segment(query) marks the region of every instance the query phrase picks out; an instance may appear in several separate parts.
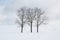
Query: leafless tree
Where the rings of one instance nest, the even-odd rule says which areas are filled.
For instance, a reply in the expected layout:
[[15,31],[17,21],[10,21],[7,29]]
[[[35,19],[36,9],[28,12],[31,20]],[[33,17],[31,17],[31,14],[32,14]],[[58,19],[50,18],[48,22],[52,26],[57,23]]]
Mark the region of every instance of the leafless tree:
[[42,12],[42,10],[38,8],[35,8],[35,16],[36,14],[35,18],[37,25],[37,31],[38,33],[39,26],[44,23],[46,23],[44,22],[48,19],[47,18],[44,14],[44,12]]
[[30,31],[31,30],[32,33],[32,29],[33,22],[35,19],[37,26],[37,33],[39,28],[39,27],[42,23],[43,25],[47,19],[48,18],[44,15],[44,11],[43,13],[42,10],[38,8],[22,8],[24,7],[20,8],[17,12],[18,12],[17,15],[18,17],[17,22],[21,27],[21,32],[23,32],[23,28],[25,23],[26,23],[31,27]]
[[25,23],[25,16],[26,8],[23,7],[17,10],[18,13],[17,14],[18,17],[17,22],[21,27],[21,32],[23,32],[23,27]]
[[34,11],[32,8],[28,8],[26,11],[26,16],[28,17],[26,17],[28,24],[31,28],[31,33],[32,31],[32,27],[33,21],[35,16]]

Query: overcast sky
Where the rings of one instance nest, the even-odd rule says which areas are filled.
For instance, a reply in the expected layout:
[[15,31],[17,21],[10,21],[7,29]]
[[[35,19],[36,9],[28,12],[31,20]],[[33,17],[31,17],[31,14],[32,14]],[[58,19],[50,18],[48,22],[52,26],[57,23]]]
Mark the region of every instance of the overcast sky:
[[[24,6],[27,7],[38,7],[45,11],[46,15],[47,13],[50,20],[56,20],[54,19],[59,20],[60,20],[60,1],[58,0],[0,0],[0,24],[10,24],[14,24],[15,16],[17,12],[16,12],[18,8],[19,10],[19,8]],[[14,20],[13,21],[13,19],[14,19]],[[12,23],[11,22],[12,20]]]
[[[40,40],[40,37],[41,37],[41,40],[44,40],[45,39],[45,40],[60,40],[59,36],[60,37],[60,0],[0,0],[0,34],[2,35],[0,37],[1,40],[20,40],[21,39],[21,40],[24,40],[25,39],[26,40],[26,39],[28,40],[29,38],[30,40],[36,40],[36,39],[39,39]],[[48,17],[49,18],[48,24],[46,25],[46,27],[42,27],[40,29],[41,30],[40,33],[38,35],[34,33],[32,34],[29,33],[27,34],[25,33],[25,34],[21,34],[21,35],[19,34],[20,36],[18,36],[18,33],[16,33],[17,27],[15,23],[15,19],[16,19],[16,13],[17,13],[17,9],[19,9],[19,8],[24,6],[24,7],[31,7],[31,8],[38,7],[38,8],[41,8],[42,10],[44,10]],[[44,31],[44,32],[41,32],[41,31]],[[37,36],[37,37],[34,37],[34,36]],[[47,31],[46,33],[45,31]],[[35,34],[35,35],[33,35],[33,34]],[[59,34],[58,36],[57,34]],[[56,38],[55,36],[57,36]],[[49,32],[49,31],[51,31]],[[54,34],[54,33],[56,33]],[[56,35],[54,36],[54,35]],[[23,36],[25,36],[23,37]],[[51,36],[53,36],[51,37]],[[28,37],[28,39],[27,38]],[[16,38],[14,39],[14,38]],[[34,39],[34,38],[36,38]],[[45,33],[45,34],[44,33]],[[41,36],[40,35],[41,35]],[[22,37],[21,36],[22,36]],[[28,36],[29,36],[29,37]],[[33,37],[32,37],[33,36]],[[20,37],[21,37],[21,38]],[[25,37],[25,38],[24,37]],[[38,37],[38,38],[37,37]],[[54,38],[53,37],[54,37]],[[23,39],[24,38],[24,39]],[[32,38],[32,39],[31,39]],[[51,39],[50,39],[51,38]]]

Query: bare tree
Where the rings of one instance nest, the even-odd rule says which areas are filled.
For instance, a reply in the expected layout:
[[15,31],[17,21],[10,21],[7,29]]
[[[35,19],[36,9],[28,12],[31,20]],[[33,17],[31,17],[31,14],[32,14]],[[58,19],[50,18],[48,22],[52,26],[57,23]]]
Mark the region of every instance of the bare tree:
[[37,25],[37,31],[38,33],[38,29],[40,25],[44,23],[47,19],[48,18],[44,15],[44,11],[43,13],[42,10],[38,8],[35,8],[35,16],[36,14],[35,18]]
[[39,27],[41,24],[45,24],[44,23],[47,19],[48,18],[44,15],[44,11],[43,13],[42,10],[38,8],[33,8],[35,9],[31,8],[27,8],[27,9],[23,7],[21,8],[16,12],[18,12],[17,16],[18,16],[17,22],[21,27],[21,32],[23,32],[23,28],[25,23],[26,23],[31,27],[30,31],[31,30],[32,33],[32,29],[33,21],[35,20],[37,24],[37,33],[39,28]]
[[32,8],[28,8],[26,11],[26,16],[28,17],[26,17],[28,24],[31,28],[31,33],[32,31],[32,24],[35,16],[34,11]]
[[18,16],[17,22],[21,27],[21,32],[23,32],[23,28],[25,21],[25,13],[26,9],[23,7],[21,8],[16,12],[18,12],[17,16]]

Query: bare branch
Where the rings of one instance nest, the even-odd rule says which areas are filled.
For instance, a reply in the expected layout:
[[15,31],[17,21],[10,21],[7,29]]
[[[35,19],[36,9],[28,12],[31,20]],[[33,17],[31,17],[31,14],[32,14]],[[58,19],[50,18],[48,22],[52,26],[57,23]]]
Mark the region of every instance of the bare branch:
[[19,24],[21,27],[21,23],[17,18],[16,23]]

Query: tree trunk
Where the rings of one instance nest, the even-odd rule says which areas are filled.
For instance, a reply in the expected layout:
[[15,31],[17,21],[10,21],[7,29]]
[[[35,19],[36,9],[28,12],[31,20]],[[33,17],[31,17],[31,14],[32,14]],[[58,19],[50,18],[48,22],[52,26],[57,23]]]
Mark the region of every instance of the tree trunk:
[[23,20],[22,20],[21,31],[22,33],[23,31]]
[[21,32],[23,32],[23,23],[21,27]]
[[37,33],[38,31],[38,21],[37,23]]
[[31,33],[32,31],[32,21],[31,23]]

